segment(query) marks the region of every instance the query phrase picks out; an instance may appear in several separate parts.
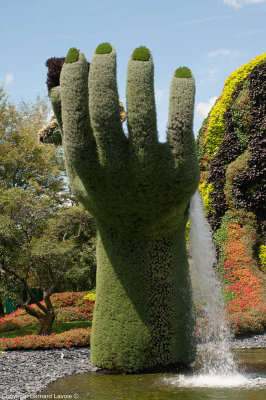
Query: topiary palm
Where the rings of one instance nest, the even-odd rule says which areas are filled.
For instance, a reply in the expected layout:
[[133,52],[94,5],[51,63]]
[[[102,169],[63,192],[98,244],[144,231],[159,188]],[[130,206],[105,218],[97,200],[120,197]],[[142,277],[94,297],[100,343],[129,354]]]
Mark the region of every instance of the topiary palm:
[[199,181],[199,171],[192,128],[195,85],[190,71],[179,77],[178,69],[171,82],[167,143],[158,143],[154,89],[154,70],[151,52],[143,46],[130,57],[127,76],[127,98],[128,138],[124,134],[120,118],[119,99],[116,80],[116,51],[111,45],[104,43],[96,49],[91,62],[89,77],[87,63],[84,54],[71,48],[61,73],[60,86],[51,90],[51,98],[54,111],[61,129],[68,177],[74,194],[96,219],[98,231],[97,248],[97,290],[91,342],[91,356],[93,365],[127,372],[170,368],[178,365],[193,362],[195,354],[193,302],[185,242],[185,228],[188,217],[188,207],[190,198],[196,189]]

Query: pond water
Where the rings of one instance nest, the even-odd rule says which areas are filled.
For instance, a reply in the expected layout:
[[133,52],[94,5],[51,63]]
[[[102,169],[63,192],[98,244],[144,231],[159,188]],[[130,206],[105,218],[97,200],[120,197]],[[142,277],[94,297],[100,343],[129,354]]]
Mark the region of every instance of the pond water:
[[62,378],[52,384],[35,399],[61,399],[100,400],[221,400],[265,400],[266,396],[266,349],[250,349],[248,350],[239,350],[234,352],[238,365],[238,372],[233,375],[205,375],[197,373],[197,366],[193,371],[186,373],[174,373],[131,375],[111,375],[98,372],[83,374]]

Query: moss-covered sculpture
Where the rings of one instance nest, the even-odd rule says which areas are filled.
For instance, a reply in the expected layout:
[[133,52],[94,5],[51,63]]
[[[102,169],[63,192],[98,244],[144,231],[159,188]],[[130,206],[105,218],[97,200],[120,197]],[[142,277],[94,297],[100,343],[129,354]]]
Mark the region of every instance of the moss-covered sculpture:
[[145,61],[139,60],[135,51],[128,64],[127,85],[127,100],[128,138],[124,134],[120,117],[119,100],[116,79],[116,51],[105,44],[94,53],[90,67],[89,80],[86,57],[80,51],[77,61],[64,64],[60,79],[60,86],[53,89],[51,93],[53,108],[63,135],[63,142],[67,171],[72,190],[81,202],[96,219],[98,228],[97,251],[97,291],[91,342],[91,357],[93,365],[126,372],[160,370],[191,363],[195,356],[193,305],[185,242],[185,228],[188,216],[188,207],[190,198],[196,189],[199,181],[199,171],[192,129],[194,105],[194,78],[172,78],[170,93],[170,105],[167,143],[158,143],[154,90],[154,70],[152,56],[148,49],[139,51],[141,57],[148,54]]

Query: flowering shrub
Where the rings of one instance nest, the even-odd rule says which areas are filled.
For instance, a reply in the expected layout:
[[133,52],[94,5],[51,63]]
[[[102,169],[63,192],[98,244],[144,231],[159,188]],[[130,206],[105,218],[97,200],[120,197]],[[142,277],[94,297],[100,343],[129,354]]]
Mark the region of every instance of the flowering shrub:
[[67,307],[72,306],[76,306],[80,300],[82,300],[87,293],[88,292],[65,292],[63,293],[56,293],[51,296],[51,301],[54,307],[57,308]]
[[251,312],[247,313],[238,312],[230,314],[229,319],[231,326],[232,329],[236,336],[252,332],[255,333],[262,333],[264,329],[263,324],[263,316],[256,313]]
[[95,302],[96,294],[94,293],[88,293],[84,298],[84,299],[89,301],[90,302],[94,303]]
[[92,319],[95,303],[96,294],[91,292],[88,292],[82,299],[81,298],[77,304],[79,308],[84,314],[88,315],[88,319]]
[[17,309],[17,310],[1,318],[0,319],[0,332],[10,331],[13,330],[23,328],[27,326],[36,324],[37,322],[36,318],[33,317],[26,313],[25,310],[21,309]]
[[68,348],[72,346],[88,346],[90,343],[91,328],[83,329],[74,329],[57,335],[52,333],[50,336],[42,335],[28,335],[24,337],[8,338],[9,339],[0,338],[0,350],[2,351],[6,350],[23,349],[37,349],[60,348],[64,347]]
[[263,53],[262,55],[255,58],[237,70],[230,74],[225,82],[222,94],[219,101],[214,105],[210,113],[209,122],[208,127],[205,133],[205,144],[208,153],[212,158],[219,148],[224,137],[225,129],[223,118],[225,112],[231,101],[232,95],[236,88],[243,82],[253,69],[256,66],[266,61],[266,53]]
[[263,276],[257,268],[253,253],[254,246],[257,240],[256,229],[256,221],[253,213],[246,213],[236,210],[229,210],[223,219],[222,225],[215,235],[216,240],[219,244],[221,253],[219,267],[219,271],[222,282],[229,316],[229,320],[235,333],[238,334],[249,332],[261,332],[266,324],[266,309]]
[[[57,314],[57,321],[60,322],[81,321],[84,320],[92,319],[93,312],[94,306],[94,302],[91,301],[84,298],[87,292],[78,292],[76,293],[67,292],[63,293],[56,293],[51,296],[51,300]],[[31,325],[35,325],[37,322],[36,318],[33,317],[26,313],[25,309],[18,309],[11,313],[0,319],[0,332],[10,331],[16,329],[20,329]],[[37,308],[36,304],[31,307]]]
[[61,322],[80,321],[90,320],[92,319],[93,311],[93,307],[90,302],[87,304],[82,306],[70,307],[66,307],[58,309],[57,310],[58,314],[57,315],[57,322]]

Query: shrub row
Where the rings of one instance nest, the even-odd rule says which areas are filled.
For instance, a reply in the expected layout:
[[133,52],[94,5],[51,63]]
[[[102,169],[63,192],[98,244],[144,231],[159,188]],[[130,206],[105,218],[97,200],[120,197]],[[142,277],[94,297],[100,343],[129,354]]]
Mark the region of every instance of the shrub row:
[[87,346],[90,344],[91,328],[84,329],[78,328],[80,329],[74,329],[57,335],[52,333],[50,336],[40,335],[28,335],[24,337],[8,338],[9,339],[0,338],[0,351],[19,349],[38,349],[61,348],[63,347],[68,348],[74,346],[80,346],[78,347]]

